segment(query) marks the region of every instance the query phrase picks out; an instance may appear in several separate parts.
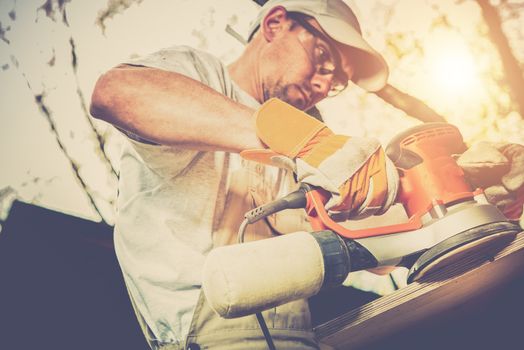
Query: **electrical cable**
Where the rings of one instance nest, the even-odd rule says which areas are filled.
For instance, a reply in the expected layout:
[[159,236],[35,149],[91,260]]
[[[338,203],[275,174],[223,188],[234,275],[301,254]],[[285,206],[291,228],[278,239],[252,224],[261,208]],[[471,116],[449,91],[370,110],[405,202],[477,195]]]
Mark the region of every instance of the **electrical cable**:
[[[287,209],[293,209],[304,208],[306,205],[306,198],[304,190],[300,189],[289,194],[282,198],[265,205],[256,208],[246,213],[237,233],[237,240],[238,244],[244,243],[245,233],[247,226],[277,212]],[[256,315],[258,322],[268,346],[269,350],[276,350],[273,340],[263,316],[261,312],[257,312]]]
[[294,209],[305,208],[307,201],[304,188],[302,188],[270,203],[258,207],[247,212],[244,216],[244,220],[240,226],[238,231],[237,238],[237,243],[243,243],[244,241],[245,230],[248,224],[252,224],[277,212],[288,209]]
[[247,226],[249,223],[248,219],[244,219],[239,228],[237,235],[237,243],[241,244],[244,243],[245,229],[246,231]]
[[268,345],[269,350],[276,350],[274,343],[266,323],[261,312],[257,312],[256,315],[259,324]]
[[[261,312],[256,313],[257,320],[262,331],[265,339],[268,346],[269,350],[276,350],[273,340],[266,323],[264,318]],[[244,243],[245,230],[249,222],[248,218],[244,219],[239,228],[237,235],[237,240],[239,244]]]
[[[305,208],[306,204],[306,195],[305,190],[302,188],[270,203],[261,206],[247,212],[244,216],[244,221],[241,223],[237,233],[237,242],[241,245],[244,241],[247,225],[252,224],[274,213],[287,209],[294,209]],[[264,318],[261,312],[254,313],[255,314],[267,344],[269,350],[276,350],[276,348]]]

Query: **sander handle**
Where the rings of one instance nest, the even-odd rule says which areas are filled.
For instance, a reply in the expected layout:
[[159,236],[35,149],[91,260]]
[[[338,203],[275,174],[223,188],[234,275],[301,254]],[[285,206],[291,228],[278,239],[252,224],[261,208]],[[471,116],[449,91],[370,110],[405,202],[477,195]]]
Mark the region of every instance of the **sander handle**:
[[344,227],[332,219],[325,208],[325,205],[330,197],[329,192],[323,189],[310,186],[302,183],[301,188],[306,193],[306,212],[310,223],[314,231],[330,230],[338,234],[343,237],[351,239],[356,239],[408,231],[419,229],[422,225],[421,217],[424,213],[418,213],[410,217],[408,221],[404,223],[364,229],[351,230]]

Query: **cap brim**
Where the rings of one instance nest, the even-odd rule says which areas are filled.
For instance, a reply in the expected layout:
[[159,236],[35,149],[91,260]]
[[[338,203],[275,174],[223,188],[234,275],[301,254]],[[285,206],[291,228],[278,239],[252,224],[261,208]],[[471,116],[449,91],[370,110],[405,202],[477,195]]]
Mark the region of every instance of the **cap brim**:
[[366,42],[358,31],[347,23],[339,19],[323,15],[314,16],[322,28],[331,38],[340,43],[358,49],[353,51],[350,60],[355,66],[355,74],[352,79],[353,82],[364,89],[370,91],[377,91],[381,89],[386,85],[389,73],[388,67],[383,57]]

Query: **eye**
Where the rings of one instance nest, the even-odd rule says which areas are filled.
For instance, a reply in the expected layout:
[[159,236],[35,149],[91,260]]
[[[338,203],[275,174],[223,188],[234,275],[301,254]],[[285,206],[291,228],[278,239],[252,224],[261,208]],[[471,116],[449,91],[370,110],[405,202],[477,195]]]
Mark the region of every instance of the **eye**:
[[333,63],[331,54],[324,46],[318,45],[315,49],[315,56],[317,68],[317,72],[322,75],[326,75],[333,74],[335,69],[334,63]]
[[333,70],[322,66],[321,65],[318,69],[318,73],[322,75],[328,75],[333,73]]
[[319,64],[323,64],[326,62],[332,61],[331,60],[331,56],[327,49],[321,46],[317,46],[316,51],[317,63]]

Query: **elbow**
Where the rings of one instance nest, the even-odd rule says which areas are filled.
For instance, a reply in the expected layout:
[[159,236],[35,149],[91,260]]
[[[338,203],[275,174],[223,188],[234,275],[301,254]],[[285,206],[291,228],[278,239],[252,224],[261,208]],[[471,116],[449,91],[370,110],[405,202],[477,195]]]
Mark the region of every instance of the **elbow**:
[[113,119],[115,105],[113,104],[118,93],[118,83],[116,75],[113,68],[99,77],[96,83],[91,97],[91,101],[89,111],[92,117],[112,123]]
[[89,111],[92,117],[99,119],[105,120],[104,116],[107,114],[108,105],[107,98],[107,86],[108,84],[107,79],[107,75],[110,73],[108,72],[100,76],[95,85],[91,98],[90,108]]

